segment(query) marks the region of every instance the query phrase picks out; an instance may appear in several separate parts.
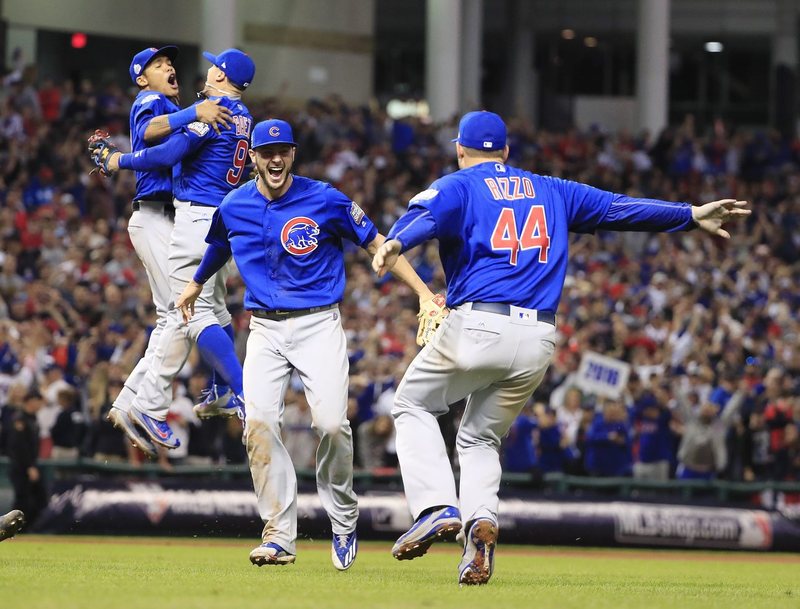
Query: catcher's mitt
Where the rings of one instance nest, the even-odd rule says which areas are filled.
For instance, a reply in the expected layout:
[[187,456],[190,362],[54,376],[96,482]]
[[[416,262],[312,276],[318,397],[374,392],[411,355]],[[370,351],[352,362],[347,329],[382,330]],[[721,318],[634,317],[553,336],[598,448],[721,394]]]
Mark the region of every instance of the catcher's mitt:
[[99,171],[103,176],[110,176],[113,172],[109,169],[108,164],[111,155],[119,151],[117,147],[109,140],[110,136],[106,131],[98,129],[88,139],[88,149],[92,160],[97,167],[92,171]]
[[422,303],[418,314],[419,326],[416,341],[419,346],[424,346],[432,339],[437,329],[449,312],[446,307],[445,298],[442,294],[436,294],[434,297]]

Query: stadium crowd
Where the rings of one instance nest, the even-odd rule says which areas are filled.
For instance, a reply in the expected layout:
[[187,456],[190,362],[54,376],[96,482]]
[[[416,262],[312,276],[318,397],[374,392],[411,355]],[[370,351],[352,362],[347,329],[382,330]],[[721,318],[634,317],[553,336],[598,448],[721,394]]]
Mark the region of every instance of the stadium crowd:
[[[509,120],[511,163],[536,172],[580,181],[627,195],[697,202],[731,197],[750,201],[754,213],[725,242],[692,234],[605,233],[572,237],[570,267],[558,316],[559,341],[553,367],[505,441],[506,470],[663,478],[800,479],[800,140],[786,140],[767,130],[734,129],[720,121],[701,131],[690,118],[654,137],[592,130],[551,133],[519,120]],[[86,137],[97,127],[106,127],[122,150],[130,149],[126,133],[132,93],[115,85],[38,81],[33,67],[6,77],[0,97],[0,453],[8,453],[16,413],[35,413],[39,429],[41,458],[141,462],[141,456],[104,417],[143,349],[155,316],[143,269],[133,251],[125,228],[135,184],[129,171],[108,179],[94,172],[86,151]],[[334,97],[290,108],[277,99],[246,100],[256,120],[278,116],[292,122],[299,145],[295,172],[332,183],[358,203],[384,233],[404,211],[407,201],[438,177],[456,169],[452,145],[455,121],[437,124],[414,118],[392,120],[380,106],[353,107]],[[415,352],[416,297],[397,281],[376,279],[363,252],[347,249],[347,292],[340,309],[350,346],[350,419],[355,432],[357,466],[369,469],[396,467],[390,411],[394,389]],[[209,377],[194,354],[176,383],[169,421],[182,437],[182,448],[162,454],[162,466],[245,462],[239,420],[198,421],[190,409]],[[633,372],[622,400],[597,399],[576,387],[575,373],[586,349],[630,362]],[[312,467],[315,448],[309,410],[298,383],[286,393],[285,440],[298,468]],[[408,253],[419,274],[437,290],[445,285],[435,246]],[[242,308],[243,286],[234,273],[229,285],[228,304],[234,316],[239,356],[243,356],[248,315]],[[453,438],[459,405],[441,423]]]

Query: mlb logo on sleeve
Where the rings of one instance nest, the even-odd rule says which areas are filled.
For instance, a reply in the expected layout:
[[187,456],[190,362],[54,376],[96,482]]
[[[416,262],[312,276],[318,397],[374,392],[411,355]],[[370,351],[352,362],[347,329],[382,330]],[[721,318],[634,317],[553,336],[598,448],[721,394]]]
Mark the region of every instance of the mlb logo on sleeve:
[[365,214],[358,204],[351,201],[350,214],[356,224],[359,224],[363,219]]
[[187,127],[187,129],[199,137],[202,137],[207,134],[210,128],[207,124],[197,121],[196,122],[190,123]]

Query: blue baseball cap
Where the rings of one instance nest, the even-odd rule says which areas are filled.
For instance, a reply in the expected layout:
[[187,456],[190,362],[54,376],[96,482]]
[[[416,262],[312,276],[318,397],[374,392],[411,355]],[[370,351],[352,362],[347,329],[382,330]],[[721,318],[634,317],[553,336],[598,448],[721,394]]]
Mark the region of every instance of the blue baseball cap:
[[132,80],[135,84],[138,76],[142,75],[147,65],[157,56],[165,56],[174,62],[178,54],[178,47],[172,45],[168,45],[160,48],[150,47],[141,51],[134,56],[130,65],[129,72]]
[[269,119],[256,124],[253,130],[251,138],[251,148],[254,149],[264,146],[274,144],[288,144],[294,146],[298,145],[294,142],[292,128],[288,122],[278,119]]
[[203,52],[203,56],[215,66],[221,70],[232,83],[244,89],[248,87],[251,83],[255,73],[255,65],[253,61],[247,54],[240,50],[232,48],[224,51],[216,56],[208,52]]
[[458,137],[450,141],[457,142],[466,147],[481,150],[500,150],[506,146],[507,134],[506,125],[499,115],[486,111],[474,111],[464,115],[459,124]]

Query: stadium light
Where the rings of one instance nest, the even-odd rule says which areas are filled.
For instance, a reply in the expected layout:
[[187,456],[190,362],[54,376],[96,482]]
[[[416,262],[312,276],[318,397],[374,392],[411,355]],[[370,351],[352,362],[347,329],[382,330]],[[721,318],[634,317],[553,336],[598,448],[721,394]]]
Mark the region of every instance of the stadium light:
[[597,38],[590,36],[585,38],[584,39],[584,44],[586,47],[593,48],[597,46],[598,42]]
[[86,47],[87,41],[87,37],[85,33],[77,32],[72,34],[71,39],[71,47],[77,49],[81,49]]
[[706,52],[713,53],[718,53],[722,52],[724,48],[722,43],[717,41],[710,41],[705,43],[704,47]]

